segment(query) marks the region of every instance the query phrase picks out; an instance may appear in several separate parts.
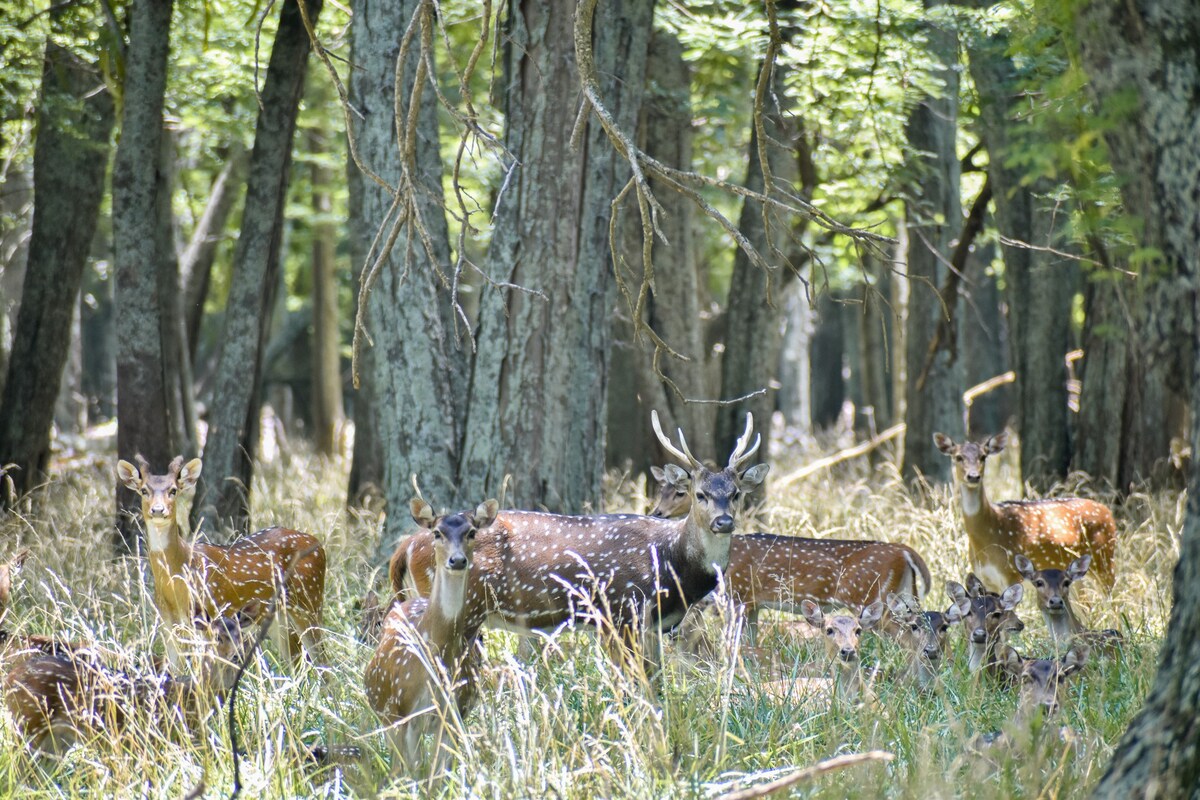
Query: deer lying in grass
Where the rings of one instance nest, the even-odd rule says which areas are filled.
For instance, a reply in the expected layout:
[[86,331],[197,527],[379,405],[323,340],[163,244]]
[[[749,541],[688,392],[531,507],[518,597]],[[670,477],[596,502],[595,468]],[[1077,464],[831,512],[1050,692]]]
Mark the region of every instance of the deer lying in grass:
[[863,682],[860,661],[861,637],[864,631],[873,629],[880,623],[883,612],[883,602],[877,601],[863,607],[856,616],[844,614],[826,616],[818,604],[810,600],[803,600],[801,604],[802,613],[809,623],[822,632],[826,655],[834,667],[832,696],[843,701],[856,702],[863,694]]
[[1085,642],[1080,641],[1073,643],[1066,654],[1057,659],[1037,659],[1024,657],[1011,648],[1006,648],[1002,667],[1019,685],[1019,698],[1016,720],[1026,721],[1039,711],[1046,717],[1052,717],[1062,708],[1066,695],[1070,678],[1078,674],[1086,664],[1091,649]]
[[1111,655],[1124,639],[1121,633],[1115,629],[1091,630],[1085,627],[1076,615],[1070,602],[1069,591],[1071,585],[1083,578],[1087,574],[1092,558],[1086,555],[1074,560],[1065,570],[1055,569],[1036,569],[1033,563],[1023,555],[1016,555],[1013,561],[1018,572],[1033,584],[1036,592],[1037,602],[1055,645],[1060,646],[1072,641],[1085,642],[1092,650]]
[[966,587],[954,581],[947,582],[947,592],[954,604],[948,612],[951,619],[962,621],[967,638],[969,651],[969,671],[975,673],[983,671],[996,676],[1001,672],[1001,662],[1008,634],[1024,630],[1024,625],[1014,611],[1023,598],[1023,586],[1018,583],[1008,587],[1004,592],[998,595],[988,591],[973,573],[968,575]]
[[39,635],[16,635],[3,626],[6,619],[10,603],[13,579],[23,566],[29,555],[29,549],[23,549],[6,562],[0,565],[0,664],[12,666],[16,659],[23,658],[36,653],[57,654],[83,653],[91,650],[90,646],[77,642],[69,642]]
[[227,546],[184,540],[177,518],[178,493],[193,488],[203,467],[200,459],[174,458],[165,474],[153,474],[145,459],[137,455],[137,467],[124,460],[118,462],[118,476],[124,485],[140,494],[157,609],[167,627],[166,644],[168,662],[175,671],[182,666],[174,635],[176,626],[184,625],[199,612],[213,618],[258,602],[259,609],[275,594],[282,575],[295,561],[284,587],[284,602],[281,606],[282,624],[276,626],[280,655],[293,663],[304,649],[312,660],[319,660],[321,615],[325,588],[326,554],[318,539],[306,533],[279,527],[268,528],[246,536]]
[[1021,581],[1021,576],[1013,566],[1013,556],[1021,554],[1046,568],[1064,569],[1079,555],[1093,555],[1096,575],[1106,593],[1111,593],[1114,585],[1114,552],[1116,544],[1116,525],[1111,509],[1096,501],[1079,498],[1059,498],[1029,501],[1012,501],[995,504],[986,497],[983,482],[987,457],[1003,450],[1007,442],[1007,433],[1002,433],[981,443],[965,442],[960,445],[944,434],[934,433],[934,441],[939,450],[953,460],[956,484],[959,488],[963,518],[968,538],[971,569],[993,590]]
[[[426,502],[418,498],[411,502],[412,517],[432,537],[436,567],[429,597],[408,600],[391,608],[383,624],[379,645],[365,672],[364,681],[369,704],[389,726],[389,735],[408,770],[415,773],[422,763],[420,744],[424,733],[433,733],[439,741],[451,702],[465,719],[474,701],[480,619],[469,618],[467,600],[476,582],[473,566],[477,534],[492,525],[499,509],[496,500],[487,500],[472,511],[438,517]],[[440,762],[444,749],[438,741],[435,762]]]
[[921,688],[926,688],[935,682],[940,673],[950,628],[964,618],[962,610],[956,605],[946,612],[924,611],[913,597],[893,593],[887,597],[887,606],[896,625],[895,640],[906,655],[907,663],[903,678]]
[[38,653],[19,660],[4,677],[5,700],[16,727],[32,750],[59,754],[82,737],[104,735],[111,736],[123,729],[131,718],[142,712],[158,715],[176,707],[183,711],[185,720],[193,720],[207,698],[219,698],[230,689],[240,661],[251,639],[244,632],[256,610],[224,616],[212,621],[197,619],[197,630],[211,638],[212,647],[203,653],[195,677],[177,678],[169,675],[135,676],[68,653]]
[[[825,611],[842,607],[860,607],[886,599],[890,593],[905,594],[921,599],[931,588],[931,577],[924,559],[909,546],[878,541],[819,539],[760,533],[733,536],[725,579],[729,595],[744,611],[747,623],[746,636],[752,646],[756,644],[759,613],[763,609],[779,610],[794,614],[802,613],[800,603],[806,599],[816,601]],[[688,474],[674,465],[651,469],[659,485],[658,499],[650,515],[671,518],[690,510],[690,494],[680,495],[680,487],[687,486]],[[895,627],[889,615],[883,623],[885,629],[894,633]]]
[[[477,588],[467,599],[473,613],[490,625],[518,631],[552,631],[572,621],[609,626],[626,645],[637,628],[668,630],[679,624],[688,606],[706,596],[717,585],[717,573],[728,566],[730,544],[745,493],[760,485],[768,471],[767,465],[745,466],[760,446],[758,437],[751,446],[752,418],[747,414],[746,427],[723,470],[712,472],[690,453],[681,430],[679,449],[663,434],[656,414],[651,417],[660,442],[676,458],[690,466],[692,509],[685,519],[667,520],[630,514],[573,516],[523,511],[501,511],[490,529],[480,534],[476,547]],[[393,556],[389,574],[398,596],[411,589],[426,597],[431,590],[434,555],[432,535],[424,530],[400,545]]]

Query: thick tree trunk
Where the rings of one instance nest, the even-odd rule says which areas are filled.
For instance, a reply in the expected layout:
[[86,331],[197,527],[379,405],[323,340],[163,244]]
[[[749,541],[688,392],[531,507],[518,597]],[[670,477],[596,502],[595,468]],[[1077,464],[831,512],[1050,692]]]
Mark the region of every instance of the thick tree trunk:
[[830,292],[825,292],[818,299],[815,328],[810,342],[810,381],[812,388],[812,415],[811,424],[814,429],[827,429],[836,424],[846,397],[847,388],[843,373],[846,345],[842,320],[842,306]]
[[896,369],[896,341],[893,309],[890,304],[891,286],[890,266],[873,257],[867,256],[866,270],[874,278],[871,286],[864,287],[862,311],[854,315],[858,322],[860,330],[859,370],[861,374],[864,408],[860,410],[863,415],[870,414],[876,432],[890,426],[895,417],[891,375]]
[[[776,399],[772,383],[776,381],[783,334],[782,290],[793,277],[780,254],[791,252],[789,237],[797,223],[771,210],[764,216],[762,203],[745,199],[737,227],[770,265],[769,272],[752,263],[741,249],[736,252],[725,313],[727,326],[721,365],[721,396],[726,400],[759,393],[744,401],[719,407],[717,415],[716,451],[729,454],[744,428],[746,412],[753,413],[757,430],[768,437]],[[799,185],[797,146],[801,132],[787,100],[781,69],[775,68],[771,96],[763,104],[763,129],[769,141],[765,148],[769,168],[776,181],[788,186]],[[745,186],[754,191],[763,192],[764,182],[758,135],[753,131],[749,146],[749,167]]]
[[801,282],[795,281],[785,289],[784,313],[786,319],[780,356],[779,375],[780,388],[777,405],[787,425],[796,427],[805,432],[811,432],[813,391],[810,370],[814,315],[806,288]]
[[1045,250],[1060,246],[1059,240],[1066,217],[1042,206],[1051,186],[1044,179],[1024,186],[1020,169],[1009,166],[1015,122],[1010,111],[1017,94],[1015,67],[1006,53],[1009,42],[1002,36],[978,39],[970,51],[970,69],[979,94],[981,130],[989,152],[989,174],[993,185],[997,226],[1008,240],[1034,245],[1013,244],[1002,247],[1006,273],[1012,364],[1017,376],[1014,405],[1021,439],[1021,467],[1023,479],[1042,488],[1066,475],[1070,455],[1069,444],[1065,355],[1069,349],[1069,324],[1075,272],[1070,261]]
[[[715,416],[711,404],[685,403],[654,373],[653,346],[646,337],[634,342],[627,304],[618,299],[621,321],[617,327],[608,392],[608,438],[609,464],[620,467],[627,459],[638,473],[664,460],[650,425],[650,409],[658,409],[665,430],[682,427],[697,458],[710,457]],[[649,181],[665,212],[659,222],[668,244],[656,240],[653,252],[655,280],[645,322],[677,352],[692,360],[685,363],[663,355],[659,368],[688,399],[708,399],[715,392],[708,379],[710,371],[700,315],[701,282],[694,254],[692,202],[656,179]],[[692,167],[692,120],[690,102],[690,72],[679,40],[663,31],[653,31],[646,69],[646,97],[639,126],[642,149],[660,162],[685,171]],[[624,204],[618,224],[627,281],[633,290],[642,277],[642,227],[635,202]]]
[[33,179],[31,167],[15,164],[9,167],[3,190],[0,194],[0,215],[15,221],[12,225],[0,226],[0,391],[2,391],[8,364],[26,267],[33,208]]
[[[906,423],[903,474],[910,478],[920,474],[933,481],[944,482],[950,479],[950,462],[933,446],[932,435],[936,430],[958,438],[963,433],[961,395],[964,388],[963,369],[955,341],[941,342],[931,361],[927,355],[939,323],[948,314],[955,319],[955,308],[945,308],[937,292],[944,283],[953,246],[962,226],[959,159],[956,150],[958,95],[957,34],[930,24],[927,28],[931,52],[943,65],[935,72],[943,84],[940,97],[925,97],[914,109],[906,126],[913,174],[906,211],[908,234],[907,267],[910,283],[907,323]],[[943,4],[937,0],[925,0],[927,10]],[[948,304],[958,303],[957,293],[944,299]]]
[[[312,233],[312,364],[311,383],[313,440],[316,451],[330,456],[337,452],[337,434],[344,417],[340,362],[340,331],[338,322],[337,289],[335,268],[336,228],[332,217],[331,174],[327,167],[315,159],[310,170],[313,189],[313,211],[316,217]],[[310,153],[323,154],[326,137],[315,131],[310,138]]]
[[[1111,100],[1124,104],[1137,99],[1127,118],[1106,130],[1107,145],[1121,182],[1126,207],[1142,216],[1142,246],[1159,250],[1162,262],[1141,272],[1138,279],[1183,302],[1165,303],[1154,315],[1161,345],[1175,350],[1178,378],[1191,388],[1197,375],[1200,260],[1200,150],[1194,145],[1200,137],[1200,7],[1187,0],[1136,0],[1124,4],[1094,3],[1084,6],[1075,20],[1084,66],[1093,75],[1092,87],[1104,109]],[[1186,514],[1173,586],[1173,605],[1157,678],[1143,709],[1132,721],[1095,793],[1099,797],[1193,798],[1200,783],[1200,732],[1195,711],[1200,704],[1200,460],[1193,458]],[[1200,452],[1200,392],[1192,391],[1192,452]]]
[[[456,470],[466,404],[466,333],[455,319],[448,279],[453,270],[445,215],[441,207],[442,181],[435,94],[428,77],[418,66],[420,33],[412,42],[401,85],[396,86],[397,60],[401,39],[416,14],[423,16],[419,25],[432,25],[430,5],[414,0],[359,3],[352,27],[356,68],[351,77],[351,100],[364,116],[354,130],[361,159],[392,186],[411,180],[403,210],[393,209],[393,198],[379,185],[356,176],[354,208],[359,217],[351,223],[365,242],[371,242],[382,227],[385,240],[401,214],[409,216],[380,272],[368,301],[367,326],[374,345],[359,371],[371,397],[381,401],[373,424],[382,462],[382,488],[389,512],[379,555],[389,554],[398,536],[410,527],[405,509],[413,493],[411,478],[416,474],[421,490],[438,507],[457,504]],[[414,84],[419,76],[421,83],[413,160],[405,164],[396,139],[396,92],[402,116],[408,116]],[[427,250],[412,221],[415,214],[425,227],[431,247]],[[370,435],[356,411],[356,450],[360,434]],[[356,451],[355,467],[362,467]]]
[[[88,418],[93,422],[112,418],[116,410],[116,365],[115,310],[113,300],[113,281],[111,273],[102,274],[93,268],[85,271],[81,293],[81,359],[83,364],[82,391],[88,403]],[[111,265],[111,252],[104,260]],[[110,241],[109,237],[101,234],[98,238]]]
[[51,41],[46,46],[34,157],[34,209],[26,275],[0,407],[0,465],[14,463],[18,468],[8,470],[18,493],[27,492],[39,483],[48,464],[53,413],[69,348],[76,300],[93,235],[103,191],[114,118],[113,101],[93,67]]
[[[600,505],[605,448],[606,398],[611,334],[610,318],[614,294],[608,240],[609,204],[627,180],[629,170],[592,118],[580,148],[570,146],[579,105],[579,80],[572,43],[575,3],[570,0],[526,0],[510,4],[506,24],[506,146],[519,165],[497,207],[488,268],[493,279],[539,292],[492,288],[482,297],[470,410],[460,475],[462,490],[473,499],[499,492],[506,474],[513,476],[507,502],[522,507],[544,506],[555,511],[576,511]],[[619,7],[605,3],[597,12],[592,43],[602,98],[624,131],[632,132],[637,120],[653,5],[647,2]]]
[[[235,252],[224,323],[224,337],[213,384],[213,397],[202,472],[192,510],[192,523],[244,529],[250,520],[249,496],[263,378],[263,356],[279,282],[284,205],[286,199],[296,118],[305,80],[310,44],[296,0],[285,0],[263,88],[251,158],[240,234]],[[306,0],[307,15],[314,25],[323,0]]]

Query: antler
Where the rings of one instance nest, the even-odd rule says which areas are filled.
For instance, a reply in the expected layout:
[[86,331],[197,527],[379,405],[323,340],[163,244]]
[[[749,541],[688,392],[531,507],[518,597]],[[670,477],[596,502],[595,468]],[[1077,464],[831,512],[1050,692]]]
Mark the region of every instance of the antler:
[[736,470],[756,453],[761,443],[761,435],[756,435],[753,446],[747,451],[746,447],[753,429],[753,419],[752,414],[748,412],[746,416],[746,426],[742,436],[738,439],[734,449],[729,458],[728,468]]
[[149,463],[139,452],[132,457],[141,475],[141,477],[144,481],[151,473],[151,468]]
[[677,429],[682,450],[676,448],[669,438],[663,433],[656,409],[651,411],[652,425],[659,442],[667,452],[677,459],[688,464],[694,468],[701,468],[703,464],[690,453],[682,429]]

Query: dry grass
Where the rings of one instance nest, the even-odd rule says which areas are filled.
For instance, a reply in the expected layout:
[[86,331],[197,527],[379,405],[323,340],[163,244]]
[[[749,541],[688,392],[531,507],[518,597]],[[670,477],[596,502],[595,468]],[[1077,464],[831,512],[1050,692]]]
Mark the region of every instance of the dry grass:
[[[725,790],[778,777],[785,768],[808,765],[832,755],[879,749],[897,754],[891,764],[862,766],[818,778],[803,790],[818,797],[1076,796],[1097,780],[1112,748],[1149,687],[1166,620],[1184,505],[1179,494],[1132,497],[1117,513],[1122,532],[1117,593],[1110,602],[1081,589],[1078,602],[1090,624],[1125,630],[1129,643],[1122,658],[1088,668],[1060,722],[1071,726],[1075,736],[1066,743],[1056,733],[1022,738],[1010,748],[975,755],[967,744],[976,733],[1000,729],[1015,708],[1012,693],[967,678],[960,635],[954,637],[955,658],[939,691],[923,695],[884,680],[874,683],[872,703],[831,705],[800,682],[766,685],[737,668],[729,651],[719,664],[692,668],[675,662],[661,677],[656,700],[643,683],[613,671],[598,637],[565,633],[534,659],[518,659],[512,635],[487,633],[488,660],[481,703],[465,725],[454,720],[452,742],[460,757],[451,776],[431,789],[445,797],[713,797]],[[332,676],[326,681],[309,669],[290,676],[269,653],[248,674],[238,706],[246,754],[241,768],[247,798],[345,795],[420,796],[425,792],[402,776],[390,776],[392,756],[364,699],[360,675],[371,653],[354,640],[354,604],[375,576],[378,520],[350,515],[342,509],[346,464],[299,456],[262,466],[254,486],[259,524],[282,524],[318,534],[331,554],[325,617]],[[34,552],[17,585],[7,629],[93,641],[131,669],[150,670],[151,652],[158,650],[148,571],[139,559],[112,560],[109,549],[114,459],[100,459],[53,482],[33,511],[0,521],[5,556],[23,544]],[[144,721],[121,734],[74,748],[60,761],[28,756],[7,718],[0,727],[0,796],[183,796],[203,777],[213,797],[231,790],[231,756],[223,719],[214,717],[190,736],[169,738]],[[861,459],[805,480],[761,508],[755,527],[789,534],[881,538],[907,543],[926,556],[935,578],[932,605],[946,604],[940,586],[966,569],[966,544],[948,489],[917,500],[886,461],[875,468]],[[812,675],[817,652],[782,626],[767,624],[761,644],[775,649],[794,675]],[[316,742],[361,745],[366,757],[351,768],[318,772],[304,765],[303,748]],[[1049,647],[1040,618],[1027,606],[1020,650],[1043,654]],[[1007,459],[991,468],[988,487],[994,497],[1017,496]],[[625,509],[641,499],[641,489],[614,478],[609,507]],[[899,654],[875,637],[866,643],[866,661],[895,665]],[[774,470],[776,478],[808,459],[783,454]]]

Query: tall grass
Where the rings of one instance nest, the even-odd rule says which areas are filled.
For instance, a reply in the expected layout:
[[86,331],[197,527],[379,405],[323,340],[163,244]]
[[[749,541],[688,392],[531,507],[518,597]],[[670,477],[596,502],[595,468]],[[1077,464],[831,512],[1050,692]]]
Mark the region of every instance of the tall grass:
[[[372,560],[381,530],[379,515],[343,511],[346,463],[301,456],[260,466],[254,485],[257,525],[279,524],[313,532],[325,542],[330,559],[325,611],[328,676],[306,667],[291,675],[269,651],[247,675],[237,705],[243,745],[242,777],[247,797],[347,796],[542,797],[712,797],[729,788],[760,782],[833,755],[879,748],[896,754],[895,761],[832,773],[799,789],[812,797],[1029,797],[1078,795],[1098,778],[1112,748],[1150,686],[1169,609],[1170,573],[1177,556],[1184,504],[1177,493],[1133,496],[1116,512],[1121,531],[1117,588],[1111,600],[1101,599],[1085,579],[1072,596],[1090,625],[1122,628],[1128,641],[1121,657],[1089,666],[1061,716],[1039,736],[1017,736],[1009,747],[977,748],[973,736],[1002,728],[1016,707],[1014,693],[967,676],[961,634],[952,635],[953,658],[938,689],[925,694],[885,678],[872,682],[867,703],[832,702],[800,681],[767,684],[734,656],[735,619],[725,626],[724,652],[716,664],[692,664],[665,650],[666,667],[651,687],[613,668],[601,637],[566,632],[550,640],[538,656],[519,657],[514,635],[488,631],[480,702],[469,720],[452,726],[453,774],[437,784],[420,786],[393,770],[394,759],[364,698],[361,676],[371,650],[355,641],[355,602],[373,580],[386,580]],[[25,633],[47,633],[95,643],[115,666],[148,672],[160,647],[146,562],[110,555],[114,459],[98,459],[58,477],[28,511],[0,521],[4,555],[26,545],[34,554],[17,583],[6,629]],[[212,797],[230,792],[232,757],[222,715],[215,714],[188,735],[162,733],[149,719],[74,748],[59,760],[30,757],[5,714],[0,729],[0,796],[182,797],[203,778]],[[948,606],[941,586],[966,571],[966,542],[951,491],[938,487],[918,497],[899,480],[891,463],[860,460],[808,478],[760,508],[751,528],[798,535],[888,539],[912,545],[928,560],[936,584],[926,606]],[[781,616],[765,616],[760,644],[777,652],[786,676],[821,674],[821,652]],[[365,754],[356,764],[318,770],[305,761],[306,747],[315,743],[357,744]],[[1027,627],[1017,645],[1026,654],[1049,654],[1050,639],[1028,600],[1020,610]],[[989,465],[988,490],[994,498],[1018,496],[1010,460]],[[863,661],[894,670],[902,658],[888,642],[868,636]],[[641,488],[613,476],[608,510],[627,509],[644,500]],[[774,475],[785,475],[800,459],[782,454]],[[1062,489],[1089,493],[1089,486],[1075,482]]]

